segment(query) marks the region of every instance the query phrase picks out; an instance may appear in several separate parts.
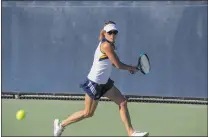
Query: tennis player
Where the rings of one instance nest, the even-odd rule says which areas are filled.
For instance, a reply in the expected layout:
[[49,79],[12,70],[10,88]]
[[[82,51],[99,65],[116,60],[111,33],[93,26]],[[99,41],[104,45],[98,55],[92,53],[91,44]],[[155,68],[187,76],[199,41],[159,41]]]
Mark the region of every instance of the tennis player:
[[121,93],[118,88],[114,85],[114,81],[110,79],[112,69],[112,65],[113,66],[119,69],[126,70],[134,73],[137,71],[136,66],[127,65],[121,62],[115,52],[115,42],[118,31],[117,27],[115,22],[111,21],[105,23],[104,28],[101,30],[99,38],[100,41],[95,52],[94,57],[94,61],[90,71],[85,82],[81,86],[85,93],[85,109],[77,112],[73,114],[66,119],[62,121],[58,119],[54,119],[54,136],[61,136],[62,132],[63,132],[65,127],[73,123],[77,122],[86,118],[92,117],[95,111],[98,104],[99,100],[102,96],[107,97],[118,105],[121,119],[126,129],[128,136],[148,136],[148,132],[144,132],[136,131],[132,126],[130,117],[127,105],[127,101],[125,97]]

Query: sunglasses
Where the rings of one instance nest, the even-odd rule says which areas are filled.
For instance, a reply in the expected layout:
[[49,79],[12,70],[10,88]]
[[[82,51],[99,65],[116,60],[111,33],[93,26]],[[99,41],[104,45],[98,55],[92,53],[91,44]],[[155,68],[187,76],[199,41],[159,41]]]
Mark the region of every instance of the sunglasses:
[[115,31],[109,31],[108,34],[110,35],[115,34],[113,35],[117,35],[118,31],[114,30]]

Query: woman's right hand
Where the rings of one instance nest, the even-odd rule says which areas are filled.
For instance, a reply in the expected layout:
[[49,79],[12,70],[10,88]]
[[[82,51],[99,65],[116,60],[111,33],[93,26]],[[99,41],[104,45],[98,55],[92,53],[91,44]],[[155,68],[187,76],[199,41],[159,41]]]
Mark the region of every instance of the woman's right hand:
[[129,68],[129,72],[132,74],[135,74],[138,70],[136,66],[130,66]]

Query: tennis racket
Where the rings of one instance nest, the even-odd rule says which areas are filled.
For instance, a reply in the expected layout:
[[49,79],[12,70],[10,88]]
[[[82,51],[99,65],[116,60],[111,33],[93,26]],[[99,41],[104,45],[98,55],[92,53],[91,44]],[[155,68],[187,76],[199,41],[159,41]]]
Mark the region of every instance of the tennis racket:
[[[138,60],[137,69],[138,70],[144,74],[145,75],[149,74],[151,69],[150,62],[149,58],[147,54],[141,53]],[[133,74],[135,73],[131,71],[130,73]]]

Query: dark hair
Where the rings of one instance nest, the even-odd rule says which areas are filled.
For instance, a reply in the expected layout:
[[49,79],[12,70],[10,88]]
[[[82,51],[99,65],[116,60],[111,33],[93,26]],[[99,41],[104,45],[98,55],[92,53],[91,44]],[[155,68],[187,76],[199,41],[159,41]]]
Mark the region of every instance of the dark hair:
[[[102,40],[104,37],[104,32],[103,28],[100,32],[99,40]],[[104,23],[104,27],[105,26],[109,24],[116,24],[116,23],[112,21],[108,21]]]

